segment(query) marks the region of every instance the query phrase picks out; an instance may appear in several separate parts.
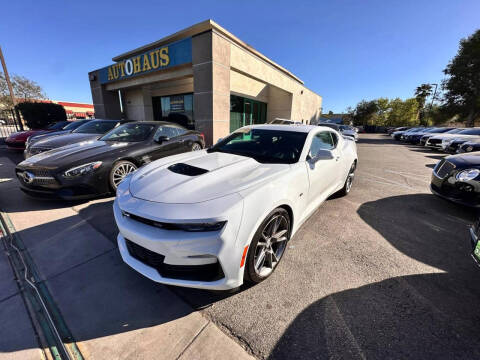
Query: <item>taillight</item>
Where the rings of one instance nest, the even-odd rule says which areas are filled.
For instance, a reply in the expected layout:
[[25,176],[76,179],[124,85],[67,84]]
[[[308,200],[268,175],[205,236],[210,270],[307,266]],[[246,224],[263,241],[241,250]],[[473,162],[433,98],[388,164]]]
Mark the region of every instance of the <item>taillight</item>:
[[205,142],[205,138],[204,133],[200,133],[200,137],[202,138],[203,142]]

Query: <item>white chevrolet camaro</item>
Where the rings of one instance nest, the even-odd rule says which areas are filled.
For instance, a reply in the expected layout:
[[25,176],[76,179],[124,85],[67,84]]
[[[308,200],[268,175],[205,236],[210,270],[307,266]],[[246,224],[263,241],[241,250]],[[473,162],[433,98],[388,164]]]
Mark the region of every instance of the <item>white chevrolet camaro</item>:
[[118,243],[122,259],[136,271],[157,282],[173,285],[206,289],[225,290],[241,286],[244,281],[259,283],[270,275],[283,257],[288,241],[321,203],[334,193],[347,194],[351,189],[357,162],[356,142],[345,138],[335,130],[326,127],[301,125],[255,125],[238,129],[209,149],[171,156],[152,162],[126,177],[119,185],[114,205],[115,218],[119,229]]

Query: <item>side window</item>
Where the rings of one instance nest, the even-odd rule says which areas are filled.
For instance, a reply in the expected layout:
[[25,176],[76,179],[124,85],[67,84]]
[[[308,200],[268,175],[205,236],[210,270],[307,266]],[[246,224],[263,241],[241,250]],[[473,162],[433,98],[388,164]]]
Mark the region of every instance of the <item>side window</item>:
[[158,128],[154,136],[154,140],[158,140],[159,137],[164,136],[171,138],[178,136],[178,132],[177,132],[176,128],[168,126],[162,126]]
[[332,135],[336,138],[336,137],[333,133],[331,136],[331,132],[327,131],[326,131],[316,134],[312,140],[312,142],[309,153],[310,157],[314,157],[318,152],[321,148],[322,149],[330,150],[334,148],[336,144],[333,139]]
[[179,127],[176,127],[175,130],[177,134],[177,136],[179,136],[184,134],[188,131],[187,130]]
[[336,148],[337,145],[339,140],[337,135],[336,134],[331,132],[330,134],[332,138],[333,142],[333,148]]

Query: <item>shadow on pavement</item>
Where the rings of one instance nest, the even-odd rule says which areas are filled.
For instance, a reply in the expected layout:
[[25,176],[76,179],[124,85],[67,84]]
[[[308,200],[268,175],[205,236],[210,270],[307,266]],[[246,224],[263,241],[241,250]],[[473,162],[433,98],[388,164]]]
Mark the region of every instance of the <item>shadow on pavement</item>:
[[361,204],[357,212],[364,221],[383,236],[386,241],[400,252],[399,256],[407,256],[417,261],[431,266],[431,273],[395,277],[360,287],[332,294],[312,304],[298,315],[278,342],[270,358],[275,359],[306,358],[313,359],[342,358],[405,359],[448,358],[467,359],[480,358],[480,349],[478,345],[478,325],[480,321],[480,309],[477,305],[480,293],[479,269],[473,264],[467,226],[476,217],[470,210],[459,207],[427,194],[415,194],[385,198]]

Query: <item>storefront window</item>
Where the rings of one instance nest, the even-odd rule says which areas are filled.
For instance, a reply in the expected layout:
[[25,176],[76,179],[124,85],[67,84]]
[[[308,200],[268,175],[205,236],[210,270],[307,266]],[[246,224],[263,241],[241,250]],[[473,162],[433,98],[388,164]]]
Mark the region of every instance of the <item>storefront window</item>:
[[189,129],[195,129],[193,109],[193,94],[183,94],[181,95],[176,95],[160,97],[153,97],[152,102],[154,115],[154,119],[176,123]]
[[241,127],[248,125],[257,124],[261,124],[266,122],[267,104],[262,102],[234,95],[231,95],[230,98],[231,102],[230,115],[230,131],[232,132]]

